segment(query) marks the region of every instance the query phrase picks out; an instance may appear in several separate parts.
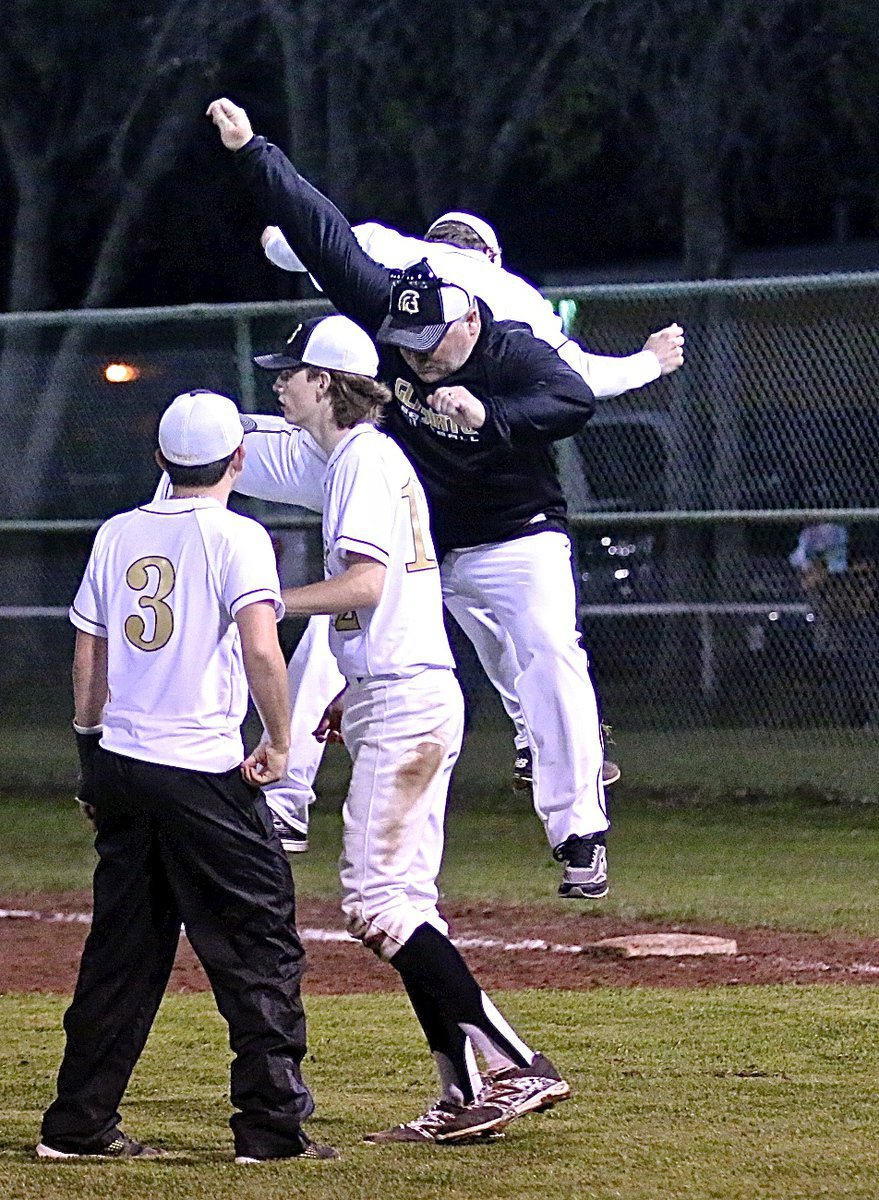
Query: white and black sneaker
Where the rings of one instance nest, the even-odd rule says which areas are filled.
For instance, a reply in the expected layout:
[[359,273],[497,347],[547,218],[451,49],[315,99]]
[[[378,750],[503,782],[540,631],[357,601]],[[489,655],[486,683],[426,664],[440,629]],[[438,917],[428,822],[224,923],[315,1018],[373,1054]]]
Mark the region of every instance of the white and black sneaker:
[[[512,784],[514,791],[524,791],[530,789],[533,785],[533,758],[531,748],[527,746],[517,750],[513,765]],[[604,760],[602,770],[602,782],[604,787],[609,787],[616,783],[621,777],[621,770],[618,764],[610,760]]]
[[484,1105],[481,1099],[466,1105],[440,1099],[423,1114],[410,1121],[379,1132],[365,1134],[363,1140],[371,1144],[403,1143],[408,1144],[442,1143],[485,1138],[502,1129],[512,1118],[503,1108],[493,1105]]
[[273,826],[281,841],[282,848],[288,853],[303,853],[308,851],[309,847],[307,830],[283,818],[277,814],[273,814]]
[[533,783],[533,765],[531,748],[527,746],[517,749],[513,767],[512,784],[514,791],[525,791],[531,788]]
[[553,850],[553,858],[566,864],[562,882],[558,890],[558,895],[563,898],[586,899],[597,899],[606,896],[609,890],[607,868],[607,857],[604,832],[584,836],[571,835]]
[[528,1113],[544,1111],[569,1098],[571,1094],[570,1086],[547,1057],[538,1053],[527,1067],[509,1067],[492,1075],[479,1095],[477,1103],[486,1106],[497,1106],[506,1111],[510,1120]]
[[59,1160],[89,1158],[116,1159],[164,1157],[166,1152],[157,1148],[140,1143],[117,1128],[98,1141],[82,1142],[60,1138],[49,1141],[41,1141],[36,1147],[36,1155],[41,1158]]

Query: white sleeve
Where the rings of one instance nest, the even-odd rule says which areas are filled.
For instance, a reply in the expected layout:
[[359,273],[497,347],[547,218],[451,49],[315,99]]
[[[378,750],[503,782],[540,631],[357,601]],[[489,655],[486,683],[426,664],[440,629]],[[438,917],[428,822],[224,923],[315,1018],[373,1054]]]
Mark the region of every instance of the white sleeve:
[[97,559],[102,541],[102,526],[97,533],[84,574],[68,614],[71,622],[75,627],[94,636],[108,638],[107,618],[98,580]]
[[424,242],[420,239],[407,236],[393,229],[376,222],[368,222],[353,227],[353,231],[361,247],[367,255],[377,262],[389,268],[403,268],[421,260],[426,255],[437,250],[437,244]]
[[658,378],[661,373],[659,359],[651,350],[643,350],[624,357],[602,356],[589,353],[572,340],[567,340],[558,350],[559,355],[586,381],[597,399],[613,397],[627,391],[640,388]]
[[284,616],[285,609],[280,596],[280,586],[274,552],[268,532],[257,522],[241,516],[223,577],[223,599],[234,620],[240,610],[252,604],[267,601],[273,604],[277,621]]
[[242,472],[235,480],[234,491],[260,499],[301,506],[320,513],[323,508],[323,485],[326,468],[326,458],[317,443],[303,430],[289,425],[282,417],[255,416],[251,418],[254,428],[246,430],[244,440],[245,453]]
[[[365,253],[381,264],[390,267],[402,267],[420,259],[430,247],[418,239],[407,237],[392,229],[375,222],[367,222],[353,227],[353,231]],[[292,248],[279,227],[272,226],[268,235],[264,247],[265,256],[276,266],[289,272],[303,272],[307,270]]]
[[305,272],[305,267],[290,246],[280,228],[273,226],[266,240],[264,247],[264,252],[269,261],[281,269],[292,272]]
[[399,496],[392,493],[381,459],[377,454],[349,454],[337,473],[333,483],[336,513],[335,526],[332,532],[332,548],[341,554],[354,553],[371,558],[385,566],[389,565],[393,540],[393,531],[396,508],[399,504]]
[[153,501],[168,499],[171,495],[172,490],[172,486],[167,472],[163,471],[157,484],[155,492],[152,498]]

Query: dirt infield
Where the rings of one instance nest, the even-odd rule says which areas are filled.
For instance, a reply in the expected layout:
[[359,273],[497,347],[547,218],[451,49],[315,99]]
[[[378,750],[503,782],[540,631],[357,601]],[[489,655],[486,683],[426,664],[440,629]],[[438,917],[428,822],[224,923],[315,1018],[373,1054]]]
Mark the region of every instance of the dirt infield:
[[[879,944],[875,939],[823,936],[797,932],[624,922],[572,903],[538,909],[499,906],[447,905],[444,911],[454,938],[495,943],[487,946],[464,942],[464,954],[483,986],[489,989],[535,987],[588,988],[600,986],[684,986],[834,982],[879,984]],[[71,992],[79,957],[89,924],[75,915],[89,912],[89,893],[0,896],[0,908],[32,915],[0,918],[0,991]],[[304,990],[313,994],[338,994],[398,989],[397,975],[357,944],[346,940],[317,940],[339,935],[344,926],[335,903],[304,899],[299,904],[298,924],[306,940],[309,964]],[[717,934],[737,940],[738,952],[735,956],[618,959],[584,944],[623,934],[673,930]],[[205,991],[208,983],[188,944],[182,939],[170,987],[179,991]],[[547,944],[540,948],[523,948],[522,943],[538,939]]]

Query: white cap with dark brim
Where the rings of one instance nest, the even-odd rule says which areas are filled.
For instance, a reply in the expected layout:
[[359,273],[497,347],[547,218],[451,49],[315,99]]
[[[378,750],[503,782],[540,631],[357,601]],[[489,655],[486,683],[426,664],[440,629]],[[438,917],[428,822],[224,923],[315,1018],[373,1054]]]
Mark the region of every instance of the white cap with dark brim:
[[159,423],[158,442],[161,454],[168,463],[186,467],[203,466],[231,456],[243,442],[246,418],[242,417],[234,401],[223,395],[206,390],[196,389],[176,397],[165,410]]
[[379,365],[378,353],[372,339],[359,325],[342,315],[334,314],[311,319],[298,325],[288,339],[285,349],[277,353],[256,356],[252,361],[262,369],[277,371],[308,366],[376,378]]

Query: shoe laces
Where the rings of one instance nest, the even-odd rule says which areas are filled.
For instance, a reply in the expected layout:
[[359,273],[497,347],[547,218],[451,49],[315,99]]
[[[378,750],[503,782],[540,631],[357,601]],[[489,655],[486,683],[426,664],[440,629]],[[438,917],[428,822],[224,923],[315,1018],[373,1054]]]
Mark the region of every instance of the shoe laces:
[[604,844],[603,834],[596,834],[585,836],[572,834],[553,850],[553,856],[557,861],[572,864],[575,858],[577,867],[589,867],[593,865],[598,847]]

